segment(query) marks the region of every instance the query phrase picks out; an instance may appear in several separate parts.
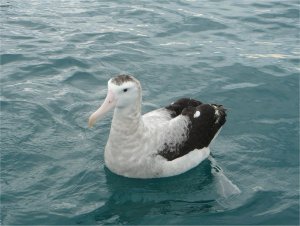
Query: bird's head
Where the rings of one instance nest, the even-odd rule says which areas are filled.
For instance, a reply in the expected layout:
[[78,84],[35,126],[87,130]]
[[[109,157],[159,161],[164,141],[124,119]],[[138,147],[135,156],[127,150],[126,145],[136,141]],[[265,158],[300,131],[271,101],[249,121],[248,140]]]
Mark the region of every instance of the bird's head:
[[120,75],[114,78],[113,78],[108,81],[108,88],[107,95],[104,101],[97,111],[92,114],[89,118],[89,122],[88,123],[89,127],[92,127],[98,119],[102,118],[109,110],[116,108],[121,111],[130,110],[135,107],[139,105],[141,101],[141,87],[139,81],[132,76],[128,75]]

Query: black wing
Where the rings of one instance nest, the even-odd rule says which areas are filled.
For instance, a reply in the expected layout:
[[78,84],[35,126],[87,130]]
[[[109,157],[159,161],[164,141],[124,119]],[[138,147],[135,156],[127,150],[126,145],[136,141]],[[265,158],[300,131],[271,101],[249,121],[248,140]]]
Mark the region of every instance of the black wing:
[[186,99],[181,99],[166,108],[170,111],[172,111],[171,115],[175,117],[179,115],[184,115],[188,116],[190,121],[188,129],[188,135],[186,140],[180,144],[172,145],[165,144],[164,149],[158,153],[165,158],[170,161],[185,155],[186,154],[195,149],[201,149],[208,146],[220,128],[225,124],[226,120],[226,109],[224,109],[222,105],[210,104],[203,104],[199,101],[185,98]]
[[165,108],[170,111],[172,118],[176,117],[181,114],[184,109],[191,107],[196,107],[201,105],[202,103],[202,102],[189,98],[183,98],[176,101],[170,105]]

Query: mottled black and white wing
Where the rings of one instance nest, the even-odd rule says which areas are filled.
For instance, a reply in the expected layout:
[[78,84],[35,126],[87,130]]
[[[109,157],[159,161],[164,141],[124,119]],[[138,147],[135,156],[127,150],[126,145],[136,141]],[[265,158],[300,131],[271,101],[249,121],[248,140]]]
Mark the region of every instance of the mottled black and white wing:
[[172,123],[172,121],[186,120],[188,125],[185,125],[185,133],[181,135],[184,136],[184,139],[177,139],[178,142],[174,143],[174,139],[171,143],[165,142],[162,149],[158,153],[169,161],[170,161],[183,156],[192,151],[196,149],[201,149],[209,146],[209,145],[221,127],[225,124],[226,120],[226,111],[221,105],[211,104],[204,104],[198,101],[191,99],[184,98],[177,101],[165,108],[170,111],[170,115],[174,118],[169,122],[172,126],[171,130],[182,129]]

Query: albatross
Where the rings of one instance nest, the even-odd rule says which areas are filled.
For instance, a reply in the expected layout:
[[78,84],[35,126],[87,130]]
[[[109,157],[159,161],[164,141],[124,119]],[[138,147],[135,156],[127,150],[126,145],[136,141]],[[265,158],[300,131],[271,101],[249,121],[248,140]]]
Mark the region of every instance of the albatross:
[[123,176],[133,178],[153,178],[174,176],[185,172],[197,166],[204,160],[210,156],[210,152],[209,145],[216,136],[226,121],[226,110],[222,105],[214,104],[206,104],[190,98],[182,98],[174,102],[169,105],[147,113],[143,115],[141,114],[142,96],[142,90],[140,82],[131,75],[120,75],[109,80],[108,85],[107,95],[102,105],[89,118],[88,126],[91,127],[109,111],[114,109],[110,132],[104,153],[105,164],[113,173]]

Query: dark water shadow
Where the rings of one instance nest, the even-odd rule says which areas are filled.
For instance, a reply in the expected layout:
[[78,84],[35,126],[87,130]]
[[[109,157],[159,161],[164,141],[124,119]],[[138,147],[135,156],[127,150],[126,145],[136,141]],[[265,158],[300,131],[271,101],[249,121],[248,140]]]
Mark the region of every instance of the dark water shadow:
[[214,188],[213,178],[209,161],[202,162],[202,164],[188,172],[178,176],[168,178],[150,179],[132,179],[119,176],[112,173],[105,167],[105,173],[107,186],[111,194],[103,206],[92,211],[81,215],[77,215],[73,220],[78,224],[93,224],[97,223],[106,224],[139,224],[149,217],[158,216],[178,217],[183,215],[196,217],[202,214],[213,212],[223,211],[224,207],[219,204],[217,200],[218,196]]

